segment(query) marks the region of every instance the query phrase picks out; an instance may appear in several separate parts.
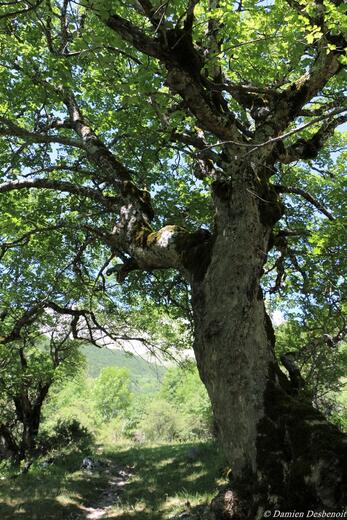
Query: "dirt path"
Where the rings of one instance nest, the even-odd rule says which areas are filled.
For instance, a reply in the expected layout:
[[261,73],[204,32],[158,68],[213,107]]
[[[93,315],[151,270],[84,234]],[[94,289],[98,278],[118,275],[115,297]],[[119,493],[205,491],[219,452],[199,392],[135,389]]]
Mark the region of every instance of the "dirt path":
[[104,472],[110,474],[107,487],[103,492],[95,504],[89,507],[81,506],[80,507],[84,512],[83,518],[90,520],[96,520],[104,518],[109,513],[113,506],[124,490],[124,487],[133,474],[133,467],[127,466],[124,468],[119,468],[111,467]]

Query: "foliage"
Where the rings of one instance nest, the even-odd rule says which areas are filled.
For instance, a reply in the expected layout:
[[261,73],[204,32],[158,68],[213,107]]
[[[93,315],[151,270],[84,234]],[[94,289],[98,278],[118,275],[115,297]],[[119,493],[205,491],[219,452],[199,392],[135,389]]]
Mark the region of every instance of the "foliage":
[[[119,367],[104,367],[96,379],[90,379],[82,369],[71,380],[67,380],[63,386],[53,386],[43,409],[42,431],[50,436],[58,420],[78,420],[82,425],[95,434],[100,442],[108,444],[121,441],[133,442],[138,438],[145,442],[154,441],[158,442],[176,440],[184,441],[210,438],[212,427],[212,416],[210,403],[205,389],[200,380],[196,369],[190,361],[189,367],[184,370],[177,368],[161,368],[165,375],[159,387],[151,383],[149,387],[136,387],[130,392],[130,381],[133,377],[133,373]],[[93,365],[94,359],[91,351],[88,362]],[[94,357],[99,356],[99,350],[94,348]],[[156,375],[152,371],[152,377],[155,381]],[[107,414],[102,411],[107,407]]]
[[329,418],[340,424],[346,414],[346,408],[337,400],[345,385],[344,377],[347,360],[347,354],[346,343],[335,344],[331,336],[317,333],[314,327],[308,331],[304,328],[300,322],[289,321],[278,327],[276,338],[276,348],[278,356],[290,353],[305,382],[305,386],[302,390],[305,394],[314,404],[319,409]]
[[[20,0],[18,11],[10,4],[3,7],[1,41],[1,130],[0,157],[3,185],[15,183],[1,192],[1,298],[4,309],[12,307],[12,322],[21,317],[21,310],[48,298],[65,308],[85,308],[96,313],[99,321],[117,337],[139,330],[163,351],[192,344],[188,323],[192,320],[187,282],[177,270],[135,272],[120,285],[106,274],[108,268],[115,269],[128,260],[129,252],[117,253],[110,245],[108,233],[113,229],[120,190],[116,170],[108,178],[83,147],[82,139],[69,122],[70,114],[65,93],[73,93],[82,115],[107,149],[131,174],[131,181],[151,194],[155,215],[153,230],[169,222],[189,229],[214,229],[214,211],[210,188],[225,158],[214,146],[219,139],[177,93],[167,86],[167,66],[107,26],[107,17],[113,10],[153,38],[159,37],[148,18],[134,5],[120,5],[116,2],[70,2],[67,10],[59,1],[41,2],[29,9]],[[326,33],[313,20],[316,7],[314,2],[289,3],[280,1],[260,3],[246,0],[238,6],[233,2],[221,2],[213,8],[204,1],[194,6],[192,37],[196,52],[204,57],[201,85],[206,100],[211,94],[206,87],[214,78],[214,71],[220,66],[227,93],[220,100],[250,133],[263,124],[256,116],[254,102],[266,105],[271,88],[280,96],[317,62],[316,54],[323,47],[333,60],[338,46],[332,42],[323,45],[326,34],[344,32],[345,5],[326,1]],[[346,140],[342,131],[332,136],[331,131],[315,158],[288,164],[276,164],[273,181],[289,186],[299,185],[338,218],[333,222],[323,221],[299,193],[285,194],[286,214],[276,231],[288,234],[289,248],[283,254],[283,266],[287,274],[283,284],[280,304],[287,312],[319,307],[333,322],[340,321],[340,291],[343,260],[334,263],[335,255],[340,255],[344,239],[341,225],[344,153],[340,151]],[[311,117],[321,114],[323,107],[339,107],[344,75],[342,71],[308,103],[307,113],[296,117],[296,123],[312,123],[299,132],[301,139],[308,141],[322,126]],[[178,0],[166,6],[154,26],[167,30],[182,26],[187,6]],[[215,24],[221,49],[201,49],[211,36],[210,24]],[[196,175],[200,154],[208,151],[205,167],[212,163],[211,175]],[[269,258],[267,269],[274,273],[281,250],[280,246]],[[283,140],[287,147],[298,142],[295,133]],[[237,87],[251,85],[254,91],[237,94]],[[276,275],[263,283],[267,290],[275,281]],[[253,98],[249,111],[243,100]],[[269,89],[258,95],[257,89],[265,86]],[[11,329],[9,317],[3,328]],[[28,186],[18,186],[21,181],[29,181]],[[301,278],[302,271],[308,273],[304,282]],[[13,123],[22,131],[14,131]]]
[[95,408],[93,398],[93,384],[91,380],[86,377],[85,370],[79,370],[74,377],[66,381],[64,385],[53,385],[50,391],[46,402],[43,408],[43,417],[44,421],[42,426],[48,433],[52,431],[58,419],[59,420],[77,420],[85,427],[93,431],[95,430]]
[[[281,306],[297,339],[293,349],[306,359],[301,370],[312,386],[307,390],[321,407],[320,392],[333,386],[338,389],[342,357],[335,347],[345,336],[344,300],[343,217],[342,199],[345,132],[335,131],[347,120],[345,91],[346,3],[339,0],[210,1],[124,2],[117,0],[54,0],[29,2],[4,2],[0,20],[0,171],[1,183],[0,256],[1,344],[22,341],[26,327],[44,314],[57,313],[68,321],[72,337],[98,344],[137,340],[166,358],[192,345],[192,330],[197,338],[193,344],[217,414],[222,397],[234,413],[234,422],[217,417],[225,430],[221,435],[231,460],[240,456],[239,467],[249,467],[258,425],[250,421],[268,407],[254,405],[266,382],[270,328],[263,319],[259,323],[259,356],[254,355],[254,341],[247,342],[253,314],[262,315],[260,278],[270,306]],[[205,434],[211,421],[205,395],[197,390],[195,378],[182,381],[171,372],[161,394],[148,399],[142,415],[138,406],[130,407],[130,376],[115,374],[104,368],[90,395],[99,413],[98,421],[119,432],[140,425],[150,437],[176,439]],[[229,330],[228,311],[216,319],[213,298],[222,288],[235,316],[234,331]],[[234,388],[229,368],[240,367],[240,378],[251,383]],[[259,471],[266,485],[273,466],[267,461]],[[277,348],[286,355],[289,340],[286,335]],[[223,261],[232,267],[218,278],[217,272]],[[243,283],[238,283],[237,259],[245,259],[239,269]],[[327,337],[334,346],[334,354],[324,348]],[[90,418],[89,404],[84,406],[85,420]],[[125,424],[124,411],[135,413]],[[288,468],[288,481],[296,480]],[[272,439],[265,440],[265,453]],[[249,436],[241,429],[247,424]]]
[[156,399],[150,402],[146,410],[145,415],[139,425],[139,429],[144,432],[146,440],[164,442],[171,442],[179,440],[183,427],[182,417],[172,405],[164,400]]
[[337,412],[334,413],[332,419],[343,431],[347,431],[347,397],[346,378],[343,379],[344,384],[344,388],[342,392],[337,396],[337,401],[334,408],[337,408]]
[[[284,223],[288,231],[288,236],[282,231],[282,243],[276,255],[282,275],[275,303],[277,307],[283,309],[289,318],[298,319],[307,330],[312,330],[313,322],[317,322],[317,331],[320,327],[322,333],[335,335],[339,333],[343,335],[345,329],[344,312],[344,302],[346,298],[346,286],[344,282],[344,275],[346,271],[346,257],[343,253],[346,238],[344,194],[346,188],[345,167],[347,156],[346,148],[347,140],[346,132],[337,132],[319,159],[307,165],[303,163],[294,166],[282,167],[277,173],[279,183],[291,186],[298,186],[311,195],[323,207],[330,211],[331,219],[322,218],[322,214],[311,203],[299,204],[294,194],[286,195],[287,205]],[[271,258],[268,268],[268,272],[275,267]],[[268,286],[270,281],[265,277]]]
[[[132,170],[135,182],[146,187],[152,196],[157,215],[155,224],[176,223],[192,229],[201,226],[213,228],[213,214],[208,180],[194,179],[191,174],[196,165],[190,150],[170,141],[172,133],[187,129],[194,133],[197,123],[177,102],[178,97],[170,93],[166,85],[164,72],[152,58],[144,66],[142,54],[100,22],[104,20],[99,11],[107,13],[118,5],[112,2],[70,6],[66,55],[57,43],[64,37],[59,20],[60,2],[51,2],[51,8],[41,2],[36,9],[10,14],[12,7],[4,7],[4,30],[1,38],[3,49],[1,65],[2,115],[8,119],[14,118],[24,128],[42,130],[48,143],[12,136],[2,140],[1,155],[3,182],[21,180],[31,172],[40,172],[32,177],[52,181],[63,180],[84,186],[95,183],[108,196],[118,196],[117,186],[103,179],[79,149],[68,144],[73,135],[72,129],[56,122],[67,115],[61,87],[74,89],[86,117],[112,152]],[[102,307],[123,319],[126,314],[120,300],[133,309],[132,320],[138,319],[140,329],[159,336],[161,327],[156,327],[158,305],[170,306],[170,313],[188,312],[187,290],[181,277],[173,272],[137,275],[125,282],[124,290],[104,279],[112,296],[108,304],[97,293],[90,301],[86,294],[94,287],[101,288],[102,277],[95,281],[93,276],[111,257],[101,235],[93,231],[93,225],[105,230],[113,224],[112,212],[105,212],[100,201],[67,191],[30,188],[2,194],[2,243],[13,243],[2,260],[4,286],[11,287],[11,302],[42,300],[47,293],[67,304],[72,301]],[[228,81],[237,83],[247,78],[247,83],[280,85],[282,89],[306,70],[315,59],[315,46],[322,36],[318,26],[311,24],[309,16],[314,7],[310,1],[301,14],[287,6],[286,2],[274,2],[260,6],[249,0],[238,11],[233,3],[210,9],[205,1],[195,7],[194,41],[203,42],[205,27],[212,19],[217,20],[220,37],[224,42],[218,55],[213,52],[206,53],[205,73],[210,75],[218,59]],[[298,166],[284,166],[282,178],[288,185],[304,180],[303,187],[330,207],[342,191],[339,187],[341,176],[316,175],[303,163]],[[328,26],[335,33],[343,27],[344,7],[328,2]],[[134,24],[141,23],[149,31],[148,23],[133,6],[116,7]],[[181,1],[167,8],[168,28],[183,17],[185,7]],[[333,137],[318,158],[318,166],[329,164],[329,152],[339,145]],[[247,113],[236,100],[229,99],[232,109],[243,123],[247,123]],[[339,76],[332,83],[326,97],[332,100],[344,78]],[[312,125],[301,133],[306,138],[313,134],[318,125]],[[312,103],[312,109],[318,109],[325,100],[319,96]],[[301,222],[312,221],[307,211],[301,215]],[[56,135],[67,138],[67,144],[54,141]],[[147,298],[139,300],[138,295],[145,288]],[[158,114],[170,114],[163,124]],[[206,136],[208,146],[216,140]],[[33,234],[33,223],[41,223]],[[19,276],[26,283],[17,283]],[[45,30],[36,22],[40,19]]]
[[161,395],[179,411],[185,417],[185,432],[181,432],[181,437],[191,439],[195,437],[199,439],[208,437],[212,434],[213,425],[211,405],[205,388],[201,382],[196,366],[192,364],[186,369],[172,368],[167,371],[160,391]]
[[346,311],[345,307],[346,295],[345,273],[347,268],[346,256],[343,252],[347,238],[344,222],[345,216],[343,196],[346,186],[345,169],[346,157],[346,132],[337,132],[317,161],[282,167],[277,173],[277,179],[279,183],[301,188],[312,195],[316,201],[330,211],[333,218],[329,219],[323,218],[317,208],[309,203],[299,204],[294,193],[286,195],[286,213],[283,219],[288,233],[278,231],[279,249],[276,253],[270,253],[263,285],[267,295],[270,308],[281,310],[285,318],[285,323],[276,329],[276,353],[279,359],[281,354],[294,353],[295,362],[306,382],[305,389],[306,394],[325,415],[339,423],[343,411],[337,401],[338,396],[342,389],[346,363]]
[[141,432],[141,425],[146,423],[147,411],[153,400],[156,400],[158,396],[158,390],[154,391],[156,392],[148,393],[146,392],[145,394],[141,393],[134,394],[131,404],[124,419],[123,426],[123,432],[126,438],[133,440],[137,432]]
[[99,416],[101,420],[109,421],[123,414],[129,406],[131,398],[130,387],[130,374],[126,369],[114,367],[108,367],[101,370],[100,374],[96,380],[94,389],[96,412]]
[[186,371],[179,368],[168,368],[158,391],[132,394],[131,403],[119,420],[114,421],[107,426],[108,430],[113,431],[113,439],[127,438],[132,440],[141,439],[142,441],[169,442],[176,440],[184,441],[196,439],[207,439],[211,437],[212,429],[212,417],[211,406],[206,391],[199,378],[196,368],[192,365]]
[[40,434],[38,440],[39,450],[41,454],[45,454],[55,452],[60,453],[62,452],[66,453],[78,450],[82,452],[89,451],[93,445],[94,438],[90,431],[76,419],[59,419],[48,434],[47,431]]

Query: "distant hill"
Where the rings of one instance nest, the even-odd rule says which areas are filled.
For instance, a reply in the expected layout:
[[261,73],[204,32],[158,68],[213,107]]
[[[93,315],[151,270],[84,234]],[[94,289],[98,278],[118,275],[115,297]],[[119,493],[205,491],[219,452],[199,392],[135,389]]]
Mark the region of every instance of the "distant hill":
[[158,386],[166,371],[165,367],[161,365],[149,362],[138,356],[134,355],[118,350],[113,350],[106,348],[98,348],[91,345],[84,345],[81,350],[86,357],[88,374],[91,377],[96,378],[104,367],[114,366],[127,368],[130,373],[134,391],[138,390],[142,392],[151,391]]

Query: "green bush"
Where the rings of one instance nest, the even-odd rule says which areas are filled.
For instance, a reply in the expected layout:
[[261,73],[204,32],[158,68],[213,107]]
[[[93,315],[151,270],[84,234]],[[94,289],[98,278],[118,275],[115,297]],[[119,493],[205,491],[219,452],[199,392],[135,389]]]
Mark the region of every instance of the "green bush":
[[78,450],[82,452],[88,451],[94,445],[94,437],[92,433],[76,419],[59,419],[55,426],[51,430],[50,432],[42,432],[39,436],[39,449],[41,453],[46,453],[51,451]]
[[126,444],[129,440],[130,435],[127,435],[125,429],[126,425],[126,421],[122,417],[117,417],[99,425],[96,435],[97,442],[106,445],[112,445],[118,443]]
[[168,402],[162,399],[151,401],[142,420],[139,425],[139,430],[144,432],[146,441],[161,441],[170,442],[181,439],[181,431],[183,430],[184,420],[181,414]]

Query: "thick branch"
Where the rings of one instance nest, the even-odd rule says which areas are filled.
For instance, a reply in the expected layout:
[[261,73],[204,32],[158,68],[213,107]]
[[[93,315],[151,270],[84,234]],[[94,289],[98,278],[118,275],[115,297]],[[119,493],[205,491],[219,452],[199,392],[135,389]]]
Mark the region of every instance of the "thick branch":
[[157,41],[149,37],[137,27],[127,20],[118,15],[114,14],[106,20],[106,25],[117,33],[126,41],[142,52],[148,55],[159,59],[162,58],[164,53],[161,44]]
[[[220,28],[220,23],[217,19],[210,18],[208,22],[208,26],[206,34],[207,44],[206,48],[205,53],[207,60],[211,60],[211,64],[208,64],[209,68],[209,74],[213,81],[218,82],[222,80],[222,70],[220,65],[217,60],[218,55],[221,51],[221,42],[218,38],[218,32]],[[212,11],[216,9],[220,6],[219,0],[209,0],[209,11]]]
[[[325,123],[311,138],[306,140],[302,139],[297,140],[296,142],[288,147],[281,149],[280,155],[278,156],[278,160],[284,164],[288,164],[295,161],[312,159],[316,158],[318,154],[326,142],[333,134],[336,127],[347,121],[347,115],[343,115]],[[342,108],[339,110],[347,110],[347,108]]]
[[[43,3],[43,0],[37,0],[37,1],[25,8],[16,10],[17,11],[10,11],[6,13],[0,15],[0,20],[3,19],[10,18],[14,18],[22,14],[24,14],[36,9]],[[26,2],[27,5],[30,2]]]
[[87,48],[80,51],[73,51],[64,53],[64,58],[80,56],[84,55],[88,53],[94,53],[99,50],[106,50],[114,54],[123,56],[128,59],[139,65],[142,65],[142,62],[136,57],[127,52],[122,49],[113,46],[107,45],[102,45],[98,46]]
[[[153,232],[149,224],[152,213],[149,197],[146,192],[139,190],[133,183],[131,179],[132,173],[115,158],[94,132],[80,110],[76,100],[72,93],[68,91],[65,94],[65,102],[69,112],[72,127],[80,138],[89,159],[99,170],[104,179],[118,186],[123,205],[121,209],[121,218],[111,234],[105,230],[84,224],[77,224],[76,228],[97,236],[114,251],[120,250],[128,254],[138,269],[148,270],[166,268],[184,269],[188,272],[196,269],[196,265],[204,264],[200,258],[192,260],[200,246],[205,249],[209,239],[208,232],[199,232],[192,234],[181,228],[174,226],[166,226],[157,232]],[[63,189],[69,192],[91,196],[105,203],[103,195],[95,195],[94,190],[84,187],[76,187],[72,184],[64,181],[35,180],[3,185],[2,191],[8,191],[12,189],[39,187],[51,189]],[[128,266],[123,266],[123,272],[128,270]]]
[[137,220],[141,223],[145,222],[148,223],[153,217],[153,211],[151,206],[149,193],[138,188],[132,181],[132,172],[120,162],[114,156],[97,136],[84,117],[72,92],[66,90],[65,95],[65,103],[69,111],[71,122],[75,131],[81,138],[89,160],[101,171],[104,179],[117,186],[120,192],[120,196],[125,206],[122,211],[123,219],[123,228],[128,227],[131,220],[133,226]]
[[43,304],[37,304],[32,307],[23,313],[21,317],[17,320],[12,329],[5,337],[0,336],[0,344],[6,344],[17,340],[21,338],[21,334],[23,329],[24,328],[31,325],[36,321],[38,316],[43,312]]
[[66,192],[80,196],[89,198],[98,202],[107,208],[108,211],[113,212],[119,205],[119,200],[115,197],[107,196],[91,188],[83,186],[78,186],[72,183],[65,181],[57,181],[41,179],[36,180],[18,181],[0,184],[0,193],[4,193],[17,190],[36,188],[42,188],[62,192]]
[[[181,227],[172,225],[168,225],[157,231],[152,231],[145,227],[141,229],[139,229],[128,249],[131,258],[122,264],[108,270],[107,275],[116,272],[121,281],[132,271],[137,269],[151,271],[157,269],[161,269],[174,268],[183,271],[188,278],[198,278],[204,274],[210,261],[211,241],[212,241],[210,233],[206,230],[201,229],[192,233]],[[117,235],[115,235],[114,250],[121,249],[122,244],[117,242]]]
[[289,374],[291,384],[294,391],[298,391],[305,387],[305,381],[301,375],[300,371],[296,363],[296,352],[289,352],[281,354],[280,359],[283,365],[287,370]]
[[[230,140],[219,142],[209,146],[206,148],[212,148],[222,146],[226,144],[234,144],[240,147],[250,148],[250,151],[246,155],[250,154],[256,151],[261,148],[266,147],[270,147],[274,144],[279,142],[315,124],[316,123],[326,119],[330,119],[329,124],[331,123],[334,124],[334,127],[339,124],[345,120],[345,116],[342,116],[331,121],[331,117],[347,110],[344,108],[339,108],[341,109],[336,109],[329,113],[317,117],[300,126],[294,128],[283,134],[279,135],[275,137],[271,137],[267,140],[262,142],[245,142]],[[284,153],[285,158],[285,153],[281,147],[279,156]],[[335,126],[334,122],[338,121]]]
[[195,148],[199,151],[199,155],[205,159],[213,161],[217,163],[221,161],[221,156],[209,148],[207,143],[203,136],[200,136],[196,134],[186,133],[179,133],[175,131],[170,134],[170,139],[174,142],[182,143],[189,146],[193,146]]
[[101,242],[110,247],[114,247],[114,235],[104,228],[92,226],[87,224],[77,224],[71,225],[71,222],[66,222],[61,221],[54,225],[34,228],[26,232],[17,239],[10,242],[6,242],[0,243],[0,260],[2,259],[8,250],[18,247],[24,246],[28,244],[32,236],[39,233],[50,233],[53,231],[61,230],[65,228],[73,229],[75,231],[82,231],[95,238],[100,240]]
[[[71,327],[71,331],[74,339],[82,341],[88,341],[98,347],[103,347],[103,341],[106,337],[115,342],[120,341],[138,341],[150,347],[150,342],[141,336],[137,336],[126,334],[124,331],[124,323],[123,326],[123,330],[121,334],[114,334],[113,331],[102,325],[97,318],[94,312],[87,309],[73,308],[61,305],[49,300],[45,306],[62,315],[72,316]],[[79,329],[80,321],[82,319],[82,325]],[[100,337],[100,333],[104,333],[104,337]],[[87,332],[87,338],[84,333]]]
[[204,61],[203,57],[194,46],[190,33],[179,29],[167,30],[162,37],[155,40],[150,38],[128,21],[117,15],[113,15],[106,20],[106,25],[116,32],[139,51],[158,59],[164,64],[168,70],[167,83],[172,91],[180,95],[186,103],[189,109],[197,119],[202,127],[222,139],[232,139],[237,135],[242,141],[243,137],[237,128],[234,118],[227,108],[227,104],[218,91],[213,95],[208,88],[204,88],[204,78],[201,73]]
[[328,110],[336,108],[338,109],[343,107],[347,108],[347,96],[338,96],[328,103],[327,100],[319,100],[319,106],[313,102],[313,107],[309,107],[305,108],[300,112],[300,116],[314,117],[326,114]]
[[[301,112],[302,108],[319,93],[332,77],[336,75],[342,68],[339,58],[343,54],[347,44],[346,40],[342,34],[334,35],[331,33],[325,23],[325,8],[322,2],[318,7],[317,15],[312,18],[307,12],[304,5],[294,0],[287,0],[288,4],[298,11],[300,14],[309,18],[312,25],[319,26],[323,35],[317,44],[318,50],[317,57],[309,71],[304,74],[297,80],[292,83],[281,95],[278,100],[276,120],[280,131]],[[329,51],[328,46],[329,43],[334,44],[336,48]]]
[[14,136],[33,143],[47,143],[49,144],[56,143],[74,147],[84,149],[84,145],[81,141],[62,136],[45,134],[37,132],[31,132],[15,124],[9,119],[4,117],[0,117],[0,136]]
[[237,128],[234,117],[230,112],[224,113],[218,109],[212,102],[210,102],[206,93],[201,84],[192,80],[191,74],[179,67],[170,67],[167,79],[167,83],[173,92],[177,93],[183,98],[190,110],[200,123],[201,127],[223,140],[230,140],[238,138],[241,142],[245,138]]
[[148,0],[139,0],[139,5],[141,6],[142,14],[146,14],[145,15],[154,27],[156,31],[160,30],[164,23],[164,16],[168,1],[162,3],[158,8],[153,7],[152,3]]

